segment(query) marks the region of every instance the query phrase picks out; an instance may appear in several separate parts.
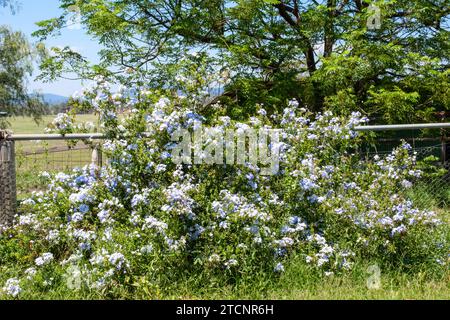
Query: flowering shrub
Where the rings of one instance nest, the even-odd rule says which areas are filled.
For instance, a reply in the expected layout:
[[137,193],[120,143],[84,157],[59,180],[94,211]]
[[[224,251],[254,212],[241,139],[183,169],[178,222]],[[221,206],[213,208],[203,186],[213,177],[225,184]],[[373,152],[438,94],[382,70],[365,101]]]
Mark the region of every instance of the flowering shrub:
[[[108,138],[102,146],[109,159],[107,167],[98,168],[93,165],[74,170],[72,174],[59,173],[50,177],[47,191],[35,193],[23,203],[14,225],[4,229],[0,236],[0,259],[5,281],[3,294],[15,297],[25,290],[49,290],[56,286],[65,286],[64,277],[75,266],[83,279],[79,289],[95,289],[108,294],[119,288],[132,292],[143,287],[158,288],[166,278],[175,281],[184,274],[207,274],[221,276],[226,282],[258,270],[275,275],[283,272],[292,255],[301,256],[305,264],[326,274],[345,272],[360,261],[376,261],[384,266],[396,265],[413,269],[423,263],[443,268],[448,267],[448,244],[440,231],[441,222],[435,212],[416,209],[401,191],[409,187],[421,173],[414,169],[415,159],[407,143],[384,158],[377,157],[369,161],[362,161],[356,150],[362,138],[352,128],[367,121],[355,112],[350,118],[336,117],[330,112],[314,115],[291,101],[283,113],[270,115],[262,108],[245,124],[226,117],[211,116],[207,119],[189,108],[189,101],[182,97],[161,97],[160,93],[144,89],[112,94],[105,80],[98,78],[98,85],[84,91],[83,103],[89,102],[101,116],[103,129]],[[261,176],[259,167],[252,164],[240,165],[174,164],[171,160],[174,144],[170,136],[177,128],[193,129],[201,124],[210,125],[222,133],[227,129],[244,130],[248,127],[282,129],[283,138],[279,145],[281,161],[279,173],[271,176]],[[121,120],[116,112],[121,109],[129,110]]]
[[61,134],[76,133],[87,133],[92,131],[96,127],[92,122],[88,122],[76,124],[74,120],[75,116],[67,113],[59,113],[54,120],[50,123],[46,129],[45,128],[46,133],[57,133]]

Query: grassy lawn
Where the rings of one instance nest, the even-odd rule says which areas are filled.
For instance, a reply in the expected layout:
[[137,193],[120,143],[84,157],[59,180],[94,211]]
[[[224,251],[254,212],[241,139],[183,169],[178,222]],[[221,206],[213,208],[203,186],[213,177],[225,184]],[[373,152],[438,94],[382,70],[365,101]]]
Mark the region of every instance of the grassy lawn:
[[[390,270],[380,272],[378,287],[369,288],[368,281],[375,274],[368,268],[378,263],[373,261],[368,261],[363,264],[355,264],[350,272],[337,275],[326,276],[308,267],[302,257],[293,257],[286,266],[285,272],[278,278],[268,279],[261,275],[256,274],[248,279],[243,279],[241,283],[225,286],[220,286],[212,279],[186,279],[185,284],[169,289],[171,293],[154,298],[179,299],[243,299],[298,300],[450,300],[450,269],[442,273],[424,267],[420,272],[410,273],[405,270],[398,270],[394,267]],[[448,210],[438,209],[439,217],[446,223],[450,223],[450,215],[447,214]],[[146,297],[137,297],[144,300]]]
[[[189,277],[175,284],[169,284],[163,288],[150,286],[146,288],[142,287],[134,293],[123,291],[116,292],[124,299],[131,299],[142,300],[153,299],[162,300],[166,299],[173,300],[271,300],[446,300],[450,299],[450,272],[440,275],[432,275],[426,272],[415,274],[410,274],[393,271],[381,274],[379,287],[371,289],[367,286],[367,280],[370,275],[367,271],[367,266],[356,266],[350,273],[327,277],[305,266],[305,262],[294,259],[286,268],[286,272],[279,277],[272,277],[268,279],[266,275],[255,274],[251,278],[241,279],[239,283],[224,285],[222,281],[211,276]],[[88,300],[109,298],[95,289],[79,291],[69,290],[63,286],[45,294],[34,292],[21,297],[23,299],[73,299]]]
[[427,279],[420,275],[407,275],[398,273],[382,274],[379,289],[369,289],[366,283],[369,275],[363,270],[356,270],[348,275],[333,276],[328,278],[311,276],[311,272],[306,271],[301,265],[294,263],[280,279],[272,284],[268,290],[259,292],[250,286],[242,286],[235,290],[230,287],[224,287],[217,292],[209,292],[199,295],[176,296],[172,298],[199,299],[251,299],[296,300],[330,300],[355,299],[359,300],[422,299],[450,299],[450,273],[438,279]]
[[[10,129],[15,133],[26,134],[39,133],[43,133],[48,124],[52,122],[56,115],[44,115],[41,120],[37,123],[30,117],[16,117],[9,120],[11,124]],[[80,122],[85,122],[90,121],[96,123],[98,119],[97,115],[90,114],[85,115],[77,115],[76,119]]]
[[[9,129],[13,131],[13,133],[20,134],[42,134],[47,126],[47,125],[51,123],[56,116],[54,115],[44,115],[42,119],[37,122],[30,117],[16,117],[9,120],[11,125]],[[33,150],[37,148],[42,148],[44,142],[40,141],[22,141],[17,143],[18,147],[26,151]],[[81,123],[91,121],[89,122],[97,123],[98,117],[92,114],[88,114],[86,115],[77,115],[76,120]],[[47,143],[49,148],[59,147],[63,147],[67,146],[65,141],[59,140],[61,141],[51,141]]]

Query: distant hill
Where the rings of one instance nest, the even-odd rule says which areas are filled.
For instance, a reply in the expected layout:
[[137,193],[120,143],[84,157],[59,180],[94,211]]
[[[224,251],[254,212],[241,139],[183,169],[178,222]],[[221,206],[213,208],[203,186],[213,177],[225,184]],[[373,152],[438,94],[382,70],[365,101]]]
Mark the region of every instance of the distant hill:
[[53,94],[45,93],[43,95],[42,93],[43,100],[50,105],[52,105],[64,103],[68,102],[69,98],[64,96],[57,95]]
[[[42,93],[41,95],[43,99],[44,102],[50,105],[55,105],[68,102],[69,98],[67,97],[54,94],[46,93]],[[35,94],[30,95],[33,96],[35,96]]]

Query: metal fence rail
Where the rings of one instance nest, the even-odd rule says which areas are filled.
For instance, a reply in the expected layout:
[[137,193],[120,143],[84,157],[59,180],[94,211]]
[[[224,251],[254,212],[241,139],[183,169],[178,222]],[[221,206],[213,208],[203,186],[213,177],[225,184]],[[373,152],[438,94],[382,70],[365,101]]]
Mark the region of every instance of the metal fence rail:
[[[9,132],[0,130],[0,225],[7,225],[11,223],[17,207],[17,195],[27,194],[31,191],[38,190],[39,186],[32,185],[35,180],[28,184],[26,182],[28,178],[36,179],[40,171],[61,171],[68,170],[94,162],[101,167],[103,159],[101,149],[85,145],[78,145],[73,148],[51,147],[47,146],[30,151],[30,142],[40,140],[48,142],[53,142],[73,140],[89,141],[106,139],[106,135],[99,133],[58,135],[60,134],[13,134]],[[363,126],[355,127],[354,131],[369,132],[433,129],[441,129],[440,138],[414,138],[408,137],[404,139],[412,144],[413,150],[417,152],[421,159],[431,155],[436,156],[440,160],[434,164],[447,170],[446,174],[441,177],[425,182],[425,191],[438,190],[450,199],[450,190],[449,186],[450,178],[449,158],[450,148],[450,140],[446,135],[445,129],[450,129],[450,123],[436,123],[432,124],[387,125],[373,126]],[[377,146],[371,145],[363,147],[360,151],[362,156],[368,159],[377,154],[387,153],[400,144],[400,138],[392,139],[378,139]],[[429,201],[424,195],[422,200],[426,205]],[[24,143],[25,151],[20,148],[20,143]],[[141,137],[147,137],[148,133],[143,132]],[[78,151],[78,156],[74,156]]]
[[412,130],[435,129],[449,129],[450,127],[450,123],[428,123],[424,124],[412,124],[390,125],[375,125],[359,126],[354,129],[357,131],[391,131],[408,130]]

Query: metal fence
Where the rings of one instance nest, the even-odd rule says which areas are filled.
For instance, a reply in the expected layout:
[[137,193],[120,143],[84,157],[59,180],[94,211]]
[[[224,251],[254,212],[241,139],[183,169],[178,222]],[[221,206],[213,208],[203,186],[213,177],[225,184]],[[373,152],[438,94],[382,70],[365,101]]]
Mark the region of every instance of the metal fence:
[[372,159],[377,155],[385,155],[390,153],[404,141],[411,145],[411,155],[415,155],[418,162],[419,169],[423,171],[422,177],[414,182],[414,188],[406,191],[402,190],[413,200],[415,205],[424,208],[443,209],[441,210],[450,211],[450,135],[449,126],[446,122],[441,124],[402,125],[380,126],[366,126],[362,131],[383,131],[383,138],[378,138],[371,143],[367,143],[361,147],[360,153],[363,158],[368,160]]
[[103,159],[97,160],[93,159],[93,150],[92,146],[79,142],[74,145],[67,146],[66,141],[60,140],[51,141],[40,140],[36,141],[15,141],[16,175],[16,180],[17,196],[19,200],[28,196],[31,192],[42,190],[45,186],[45,180],[40,173],[45,172],[52,173],[59,172],[70,172],[77,167],[81,167],[94,161],[97,163]]
[[[80,167],[92,163],[102,166],[104,161],[101,150],[96,144],[86,144],[82,141],[74,140],[88,140],[103,139],[103,134],[59,135],[12,134],[6,131],[0,131],[0,226],[10,224],[16,212],[17,201],[29,195],[34,191],[40,191],[46,188],[45,180],[41,176],[42,172],[54,173],[59,172],[70,172],[76,167]],[[73,142],[68,145],[68,141]]]
[[[13,134],[0,130],[0,225],[11,223],[12,218],[16,211],[17,200],[25,197],[32,192],[45,189],[45,182],[39,177],[42,171],[51,172],[71,171],[76,167],[80,167],[94,162],[101,166],[104,161],[100,148],[85,144],[81,141],[101,140],[105,137],[101,134],[69,134],[64,136],[55,134],[29,135]],[[417,204],[423,207],[431,207],[450,208],[450,140],[445,129],[450,129],[450,123],[441,123],[437,124],[402,125],[380,126],[367,126],[357,127],[355,130],[369,132],[384,131],[403,132],[403,136],[398,134],[392,138],[375,139],[372,143],[363,146],[359,151],[364,159],[370,160],[376,155],[381,155],[390,152],[404,140],[412,145],[412,152],[416,152],[418,160],[428,160],[433,172],[426,173],[409,195]],[[437,137],[423,137],[417,136],[417,130],[440,130]],[[68,147],[67,141],[81,140]]]
[[[438,143],[425,146],[411,144],[410,154],[416,156],[417,162],[419,167],[422,171],[422,176],[414,182],[414,188],[407,190],[403,190],[410,199],[414,201],[415,206],[425,209],[438,209],[450,211],[450,162],[445,157],[449,152],[442,153],[443,143]],[[362,158],[368,161],[372,161],[376,155],[381,156],[389,154],[392,150],[400,145],[402,141],[395,141],[389,140],[387,144],[386,141],[381,140],[377,142],[377,152],[374,147],[368,147],[361,150],[361,154]],[[445,139],[445,146],[449,145],[450,139]]]
[[3,225],[9,225],[11,222],[16,210],[16,189],[15,154],[14,141],[0,140],[0,227]]

